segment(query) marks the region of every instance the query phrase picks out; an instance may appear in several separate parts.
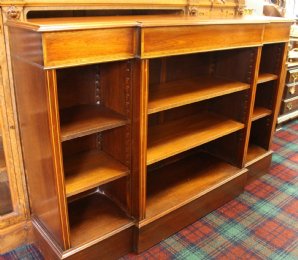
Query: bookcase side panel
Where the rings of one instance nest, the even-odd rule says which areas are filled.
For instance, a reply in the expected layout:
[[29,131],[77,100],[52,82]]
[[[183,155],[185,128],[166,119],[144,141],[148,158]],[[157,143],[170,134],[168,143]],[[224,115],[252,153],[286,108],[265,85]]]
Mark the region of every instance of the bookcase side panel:
[[[17,106],[18,117],[25,168],[26,175],[30,199],[30,204],[32,215],[37,218],[40,222],[51,234],[63,249],[66,245],[65,233],[62,226],[59,197],[57,183],[57,178],[55,174],[54,155],[52,140],[52,134],[50,124],[50,111],[48,102],[47,83],[46,74],[43,67],[28,58],[26,60],[26,54],[21,55],[22,46],[16,46],[12,44],[11,48]],[[27,30],[18,30],[16,34],[12,27],[10,33],[15,42],[26,44],[21,40],[26,38]],[[42,61],[42,56],[37,58]],[[39,46],[37,44],[37,51]],[[32,53],[38,53],[33,51]]]

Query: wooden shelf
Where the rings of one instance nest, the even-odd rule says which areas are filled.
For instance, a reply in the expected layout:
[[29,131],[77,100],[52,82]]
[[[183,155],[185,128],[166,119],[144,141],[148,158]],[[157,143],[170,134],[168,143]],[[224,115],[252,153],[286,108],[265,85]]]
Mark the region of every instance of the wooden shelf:
[[124,212],[112,201],[110,199],[99,193],[93,193],[93,194],[84,198],[75,201],[69,204],[69,215],[70,227],[71,243],[72,247],[75,247],[92,240],[99,238],[109,237],[110,236],[133,225],[132,220],[128,218]]
[[259,84],[267,82],[278,79],[278,75],[273,74],[269,73],[260,73],[258,77],[258,79],[257,83]]
[[248,148],[246,160],[246,166],[250,165],[252,163],[260,158],[262,158],[269,152],[263,148],[259,146],[254,144],[250,144]]
[[250,85],[245,83],[239,82],[231,81],[224,79],[217,78],[213,78],[209,76],[203,76],[197,78],[187,79],[169,82],[163,84],[152,86],[150,87],[148,107],[148,114],[150,114],[177,107],[208,99],[244,90],[249,89]]
[[81,153],[66,159],[64,163],[66,192],[67,197],[75,195],[103,184],[113,181],[122,177],[128,175],[129,171],[127,167],[126,167],[116,160],[107,154],[103,152],[99,152],[95,150],[85,153]]
[[254,110],[252,118],[252,121],[254,121],[262,118],[272,114],[272,111],[266,108],[262,107],[255,107]]
[[162,216],[188,203],[209,192],[240,174],[242,170],[222,161],[207,154],[202,153],[200,154],[196,154],[149,173],[147,180],[147,202],[146,219],[157,218]]
[[208,142],[229,134],[244,128],[244,124],[235,121],[213,113],[207,112],[203,112],[198,115],[191,116],[149,128],[147,159],[147,165],[149,165],[159,161]]
[[64,141],[91,134],[125,125],[127,121],[125,117],[107,108],[96,105],[83,105],[62,110],[60,114],[61,128],[61,137],[62,141]]

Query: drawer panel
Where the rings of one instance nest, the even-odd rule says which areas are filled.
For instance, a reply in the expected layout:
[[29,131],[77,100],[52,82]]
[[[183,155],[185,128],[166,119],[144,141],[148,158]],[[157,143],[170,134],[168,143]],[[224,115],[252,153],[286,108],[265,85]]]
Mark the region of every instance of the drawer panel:
[[250,25],[252,24],[239,25],[235,24],[233,25],[211,25],[189,26],[161,27],[152,27],[142,28],[142,35],[143,43],[141,47],[141,52],[140,54],[141,58],[149,58],[199,52],[216,50],[237,48],[242,47],[257,46],[262,44],[263,29],[265,25],[261,24]]
[[290,84],[291,83],[297,84],[296,83],[296,81],[298,85],[298,69],[291,69],[293,70],[288,70],[287,74],[286,83]]
[[293,111],[298,110],[298,95],[297,97],[290,99],[284,100],[282,104],[281,110],[281,114],[287,114],[285,113],[295,112]]
[[297,78],[297,82],[296,84],[294,83],[286,84],[284,92],[284,98],[287,99],[292,98],[298,96],[298,80]]
[[44,47],[43,51],[44,55],[44,64],[46,68],[55,68],[76,65],[81,65],[89,63],[93,63],[133,58],[135,55],[135,28],[114,28],[112,29],[101,29],[81,31],[54,32],[44,33],[43,38]]
[[265,25],[264,38],[264,43],[265,43],[284,42],[289,41],[290,33],[290,27],[288,23],[271,23]]

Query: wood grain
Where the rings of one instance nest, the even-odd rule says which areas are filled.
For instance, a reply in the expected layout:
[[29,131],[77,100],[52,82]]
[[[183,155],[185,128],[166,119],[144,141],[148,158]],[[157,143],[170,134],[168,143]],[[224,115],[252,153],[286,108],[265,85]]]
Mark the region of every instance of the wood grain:
[[44,66],[47,68],[54,68],[102,62],[103,62],[133,58],[135,54],[135,30],[132,28],[117,28],[113,29],[102,29],[77,31],[55,32],[43,33],[43,44]]
[[61,140],[66,141],[71,139],[80,137],[102,131],[125,125],[127,123],[127,119],[123,116],[107,108],[97,105],[83,105],[79,106],[73,107],[62,110],[60,114],[61,128]]
[[246,160],[246,166],[250,165],[251,164],[255,161],[263,157],[268,151],[260,146],[251,143],[248,148]]
[[257,106],[256,108],[255,106],[252,117],[252,121],[254,121],[267,116],[272,114],[272,111],[269,109],[262,107]]
[[149,58],[173,55],[199,52],[217,50],[228,49],[252,46],[257,46],[262,44],[263,25],[256,24],[252,25],[217,25],[195,26],[164,27],[144,28],[142,32],[144,41],[140,55],[143,58]]
[[207,112],[203,112],[200,114],[191,116],[153,127],[149,129],[147,157],[147,166],[161,160],[190,149],[221,137],[239,130],[243,128],[243,124],[216,114]]
[[93,151],[84,153],[78,154],[64,160],[64,170],[66,177],[65,186],[66,184],[66,196],[69,197],[112,181],[122,177],[126,176],[129,172],[128,168],[118,162],[110,156],[103,152]]
[[282,42],[287,42],[289,41],[290,33],[290,27],[291,23],[271,23],[265,25],[264,35],[263,42],[267,44],[267,43]]
[[71,244],[73,248],[96,239],[105,237],[107,238],[120,231],[128,228],[132,226],[133,222],[127,217],[123,211],[108,198],[98,193],[94,193],[94,194],[79,200],[73,202],[69,204],[69,217],[71,233]]
[[238,82],[217,78],[213,78],[210,76],[204,76],[196,78],[168,82],[155,86],[151,86],[152,89],[149,93],[148,114],[150,114],[177,107],[200,101],[236,92],[248,89],[249,85],[244,83]]
[[260,73],[258,77],[257,83],[259,84],[274,80],[278,79],[278,75],[273,74],[269,73]]
[[237,176],[241,170],[238,168],[205,154],[198,154],[164,167],[158,170],[148,173],[147,186],[147,196],[146,219],[155,218],[166,214],[192,201],[206,193],[228,181],[228,180]]

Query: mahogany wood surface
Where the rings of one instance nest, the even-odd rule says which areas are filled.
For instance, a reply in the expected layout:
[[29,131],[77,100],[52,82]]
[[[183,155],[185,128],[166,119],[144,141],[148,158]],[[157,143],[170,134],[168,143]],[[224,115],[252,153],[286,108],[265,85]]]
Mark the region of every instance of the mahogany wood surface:
[[[262,44],[262,40],[263,26],[256,24],[252,25],[217,25],[195,26],[166,27],[144,28],[142,32],[142,37],[144,42],[142,45],[140,56],[143,58],[148,58],[190,53],[201,52],[206,51],[228,49],[252,46],[258,46]],[[200,41],[196,41],[199,37]]]
[[252,121],[254,121],[269,115],[271,115],[272,111],[269,109],[262,107],[257,106],[256,108],[255,106],[252,117]]
[[[16,95],[19,112],[18,112],[21,134],[22,146],[26,170],[30,173],[27,178],[29,188],[32,194],[30,194],[31,208],[34,213],[42,222],[60,244],[62,248],[65,246],[63,240],[63,234],[60,216],[59,201],[57,190],[56,176],[54,168],[53,155],[47,107],[47,87],[44,85],[46,81],[42,69],[18,59],[14,58],[13,61],[15,72],[15,77]],[[35,88],[36,85],[41,87]],[[14,39],[18,39],[16,35]]]
[[153,89],[149,93],[148,112],[149,114],[159,112],[163,110],[170,109],[176,107],[181,106],[200,101],[223,95],[229,94],[235,92],[244,90],[249,88],[248,84],[217,78],[213,78],[209,76],[203,76],[196,78],[183,80],[173,81],[161,84],[157,86],[149,86]]
[[64,160],[64,170],[66,177],[65,183],[66,187],[66,197],[72,196],[87,190],[109,182],[117,179],[127,175],[129,171],[127,167],[118,162],[110,156],[103,152],[93,151],[89,151],[91,152],[81,153],[71,157]]
[[161,125],[156,126],[149,128],[147,158],[147,165],[151,164],[179,153],[190,149],[213,140],[242,129],[244,126],[243,124],[216,114],[208,112],[203,112],[200,114],[191,116]]
[[272,151],[268,151],[258,158],[258,160],[251,161],[251,164],[248,163],[246,167],[247,167],[248,171],[247,180],[247,184],[251,183],[251,182],[260,177],[268,173],[268,170],[271,164],[272,158]]
[[228,181],[238,175],[241,169],[235,167],[206,154],[196,154],[188,158],[182,159],[177,162],[172,164],[148,173],[147,182],[146,220],[159,217],[164,215],[192,201],[206,193]]
[[89,196],[73,202],[69,204],[69,215],[71,238],[71,242],[72,248],[99,238],[103,239],[104,236],[108,237],[114,234],[132,226],[133,224],[129,217],[127,217],[123,211],[108,198],[103,195],[98,193],[94,193]]
[[48,68],[55,68],[69,66],[73,66],[77,64],[87,64],[106,61],[121,60],[134,57],[135,53],[135,38],[136,40],[135,31],[133,28],[116,28],[114,29],[107,29],[89,30],[77,31],[55,32],[45,33],[43,36],[43,45],[44,65]]
[[[59,259],[106,259],[118,257],[132,250],[133,244],[139,253],[225,203],[242,192],[247,179],[247,170],[242,166],[245,162],[251,179],[266,171],[270,161],[270,143],[281,95],[280,88],[285,75],[283,65],[286,55],[286,33],[289,29],[289,19],[257,19],[205,20],[198,17],[165,16],[150,16],[38,19],[26,23],[10,22],[12,36],[19,43],[13,42],[12,47],[21,133],[32,201],[36,234],[47,256]],[[36,47],[26,45],[31,37]],[[135,225],[134,239],[131,233]]]
[[124,125],[127,123],[127,119],[123,116],[107,108],[97,105],[83,105],[65,109],[60,112],[61,132],[61,140],[64,141],[102,131],[110,129]]
[[264,36],[264,43],[284,42],[289,42],[290,28],[289,24],[285,23],[271,23],[265,25]]
[[138,237],[137,244],[137,252],[141,252],[149,248],[153,245],[168,237],[188,225],[194,222],[199,218],[204,216],[214,210],[231,200],[243,192],[246,181],[246,174],[247,170],[243,169],[241,175],[220,186],[191,202],[182,207],[177,209],[161,218],[148,224],[140,225],[139,229],[136,233]]
[[258,77],[258,81],[257,82],[258,84],[270,81],[275,80],[278,78],[278,75],[273,74],[269,73],[260,73]]

